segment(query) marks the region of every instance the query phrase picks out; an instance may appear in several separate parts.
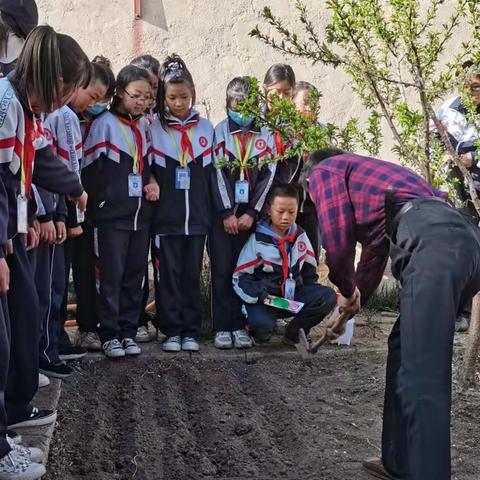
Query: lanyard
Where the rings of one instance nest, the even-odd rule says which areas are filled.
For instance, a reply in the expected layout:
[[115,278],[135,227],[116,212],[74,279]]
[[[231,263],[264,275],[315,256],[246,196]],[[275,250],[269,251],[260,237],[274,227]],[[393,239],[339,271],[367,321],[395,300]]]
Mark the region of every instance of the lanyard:
[[[169,128],[168,133],[170,137],[175,144],[181,167],[184,168],[187,166],[188,162],[188,156],[189,152],[187,147],[182,151],[179,147],[171,128]],[[191,142],[193,135],[193,127],[194,125],[188,129],[190,130],[187,134],[191,144]],[[183,137],[183,133],[181,130],[177,130],[181,132],[181,133]],[[195,160],[192,155],[192,161],[196,161]]]
[[252,132],[248,132],[244,137],[241,133],[236,134],[234,137],[237,153],[240,163],[240,180],[244,181],[246,171],[248,176],[248,162],[252,148],[253,142]]
[[[124,138],[128,148],[129,152],[133,159],[133,172],[134,174],[138,174],[139,170],[138,169],[138,145],[135,145],[135,149],[133,149],[133,147],[126,130],[123,123],[119,120],[118,121],[121,128],[122,134]],[[135,134],[132,128],[132,132],[135,137]]]

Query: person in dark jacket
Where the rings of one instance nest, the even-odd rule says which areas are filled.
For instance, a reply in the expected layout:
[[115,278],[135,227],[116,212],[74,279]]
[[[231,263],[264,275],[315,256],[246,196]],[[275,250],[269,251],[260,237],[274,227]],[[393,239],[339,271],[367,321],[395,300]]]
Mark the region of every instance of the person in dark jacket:
[[208,242],[212,276],[212,315],[214,329],[216,333],[214,343],[217,348],[248,348],[252,346],[252,341],[245,329],[245,321],[238,296],[233,291],[231,279],[240,252],[253,230],[263,208],[274,177],[275,164],[271,162],[273,139],[267,128],[258,128],[251,118],[242,117],[236,110],[237,103],[243,101],[248,97],[250,86],[249,77],[237,77],[230,82],[226,91],[228,116],[215,127],[214,169],[212,182],[213,214],[213,223]]
[[[455,320],[459,311],[480,289],[480,230],[446,201],[447,195],[435,189],[416,174],[396,164],[333,149],[325,149],[312,153],[302,175],[316,206],[330,279],[339,289],[338,306],[352,316],[365,304],[380,283],[390,253],[392,273],[401,282],[400,301],[400,314],[389,337],[383,422],[382,458],[370,459],[363,464],[369,473],[382,479],[437,480],[451,480],[450,423],[453,343]],[[355,268],[355,250],[358,241],[362,246],[361,259]]]
[[[19,459],[4,440],[5,425],[2,420],[7,418],[9,427],[44,425],[55,421],[55,412],[34,408],[30,404],[38,388],[38,360],[39,330],[38,299],[35,288],[31,266],[27,256],[26,248],[31,245],[32,237],[28,222],[28,201],[32,183],[49,190],[78,200],[80,209],[85,209],[87,197],[77,177],[54,157],[44,136],[40,114],[61,107],[77,88],[89,80],[90,64],[87,57],[75,41],[66,35],[58,34],[47,25],[35,29],[30,33],[19,57],[15,71],[0,81],[0,95],[3,99],[0,109],[0,113],[3,123],[0,132],[0,285],[6,269],[10,274],[10,289],[8,293],[8,305],[11,335],[9,343],[10,353],[8,360],[0,363],[2,369],[8,365],[8,379],[5,394],[0,396],[0,473],[6,471],[21,475],[28,471],[32,478],[39,478],[45,471],[44,467]],[[41,77],[36,72],[43,72]],[[0,391],[6,387],[2,384]],[[5,408],[2,402],[5,397]]]
[[160,330],[168,337],[163,344],[164,351],[175,352],[182,350],[196,351],[200,348],[197,339],[200,332],[202,315],[200,287],[200,279],[206,236],[211,226],[212,213],[210,187],[212,172],[212,151],[214,135],[213,125],[192,108],[195,103],[195,88],[191,75],[182,59],[174,54],[162,64],[158,103],[159,115],[151,126],[153,172],[160,186],[160,200],[156,207],[152,228],[155,236],[154,240],[156,304]]
[[265,301],[273,296],[285,298],[304,303],[302,310],[296,314],[286,328],[285,337],[289,344],[298,343],[298,332],[302,327],[307,335],[311,328],[320,323],[336,304],[335,292],[330,288],[318,284],[317,261],[311,244],[304,230],[295,223],[299,204],[298,191],[294,186],[286,184],[273,187],[268,200],[268,219],[260,222],[241,252],[233,277],[233,285],[236,292],[246,306],[247,322],[257,342],[264,342],[269,340],[274,330],[277,318],[291,317],[292,313],[265,305]]
[[151,100],[151,87],[148,72],[138,67],[129,64],[121,70],[117,78],[116,92],[110,110],[99,116],[93,123],[84,146],[84,162],[81,175],[83,184],[90,197],[89,215],[94,228],[98,302],[97,313],[100,324],[99,333],[105,355],[111,358],[119,358],[128,355],[137,355],[142,352],[135,341],[142,298],[142,285],[147,263],[149,232],[152,210],[151,200],[158,201],[158,186],[150,174],[150,163],[148,153],[148,132],[146,122],[140,121],[146,106]]

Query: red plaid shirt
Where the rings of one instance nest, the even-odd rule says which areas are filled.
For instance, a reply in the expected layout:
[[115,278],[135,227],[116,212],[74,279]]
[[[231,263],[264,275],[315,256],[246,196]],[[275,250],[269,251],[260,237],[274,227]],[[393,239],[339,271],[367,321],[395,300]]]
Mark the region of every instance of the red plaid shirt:
[[[395,208],[400,209],[403,204],[412,199],[433,196],[446,198],[446,194],[435,189],[424,180],[411,171],[393,163],[353,154],[344,154],[325,159],[314,169],[309,178],[309,190],[316,207],[322,238],[322,245],[326,252],[326,262],[330,271],[329,278],[339,289],[343,296],[350,297],[357,285],[362,294],[362,303],[366,302],[380,282],[388,256],[388,242],[385,229],[385,192],[391,186],[395,191]],[[362,255],[355,273],[355,248],[358,241],[362,244]]]

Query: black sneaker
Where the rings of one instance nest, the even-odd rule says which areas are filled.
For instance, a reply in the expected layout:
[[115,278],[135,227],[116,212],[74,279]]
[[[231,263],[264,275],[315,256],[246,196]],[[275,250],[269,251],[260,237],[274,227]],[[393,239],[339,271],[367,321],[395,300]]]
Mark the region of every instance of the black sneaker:
[[22,441],[22,436],[16,432],[12,430],[7,430],[6,433],[7,437],[15,444],[17,445],[21,443]]
[[75,360],[82,358],[87,355],[87,349],[80,347],[71,345],[67,345],[61,349],[59,353],[59,357],[62,361]]
[[74,370],[69,366],[63,362],[57,364],[47,363],[42,362],[40,365],[40,372],[49,377],[58,378],[62,379],[67,377],[72,374]]
[[40,410],[34,406],[29,416],[29,417],[21,421],[14,424],[8,425],[9,430],[10,429],[28,427],[32,427],[49,425],[55,422],[57,417],[56,411],[48,410],[44,409]]

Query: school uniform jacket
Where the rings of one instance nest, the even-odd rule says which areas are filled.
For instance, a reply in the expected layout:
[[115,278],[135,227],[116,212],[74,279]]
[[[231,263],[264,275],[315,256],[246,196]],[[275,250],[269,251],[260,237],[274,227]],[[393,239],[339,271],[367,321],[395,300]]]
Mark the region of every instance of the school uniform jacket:
[[[106,111],[94,120],[84,146],[84,157],[81,173],[82,182],[89,196],[89,206],[87,214],[94,226],[105,225],[124,230],[136,231],[141,229],[148,228],[152,212],[152,204],[143,197],[129,197],[129,177],[133,172],[134,156],[134,149],[136,145],[140,153],[138,158],[139,175],[142,161],[143,168],[141,173],[144,187],[149,182],[150,172],[150,161],[148,153],[149,143],[149,132],[140,116],[135,118],[115,111]],[[122,123],[124,130],[120,126],[122,121],[131,122],[132,127]]]
[[296,283],[296,288],[306,285],[316,283],[318,278],[316,258],[311,244],[304,230],[294,223],[285,237],[280,237],[272,231],[266,220],[258,224],[255,232],[250,237],[241,252],[233,276],[233,285],[234,289],[243,302],[253,304],[263,302],[268,295],[284,296],[284,287],[286,279],[292,276]]
[[[267,128],[259,128],[253,124],[245,131],[228,117],[216,126],[215,131],[214,156],[214,165],[212,187],[212,196],[215,209],[224,219],[234,214],[239,216],[245,213],[256,219],[263,207],[274,178],[276,164],[272,162],[264,164],[260,169],[257,165],[271,160],[273,149],[273,138]],[[242,137],[246,140],[245,151],[250,143],[251,147],[248,158],[249,166],[245,172],[245,179],[249,185],[249,204],[236,204],[235,199],[235,183],[240,180],[240,168],[231,166],[233,161],[240,160],[241,156],[247,154],[237,151],[236,135]],[[228,164],[220,168],[224,159]],[[241,145],[240,139],[238,145]]]
[[29,186],[31,180],[35,185],[57,193],[74,197],[79,197],[84,192],[77,175],[70,172],[66,166],[53,156],[51,149],[44,135],[41,119],[34,118],[33,114],[29,109],[27,99],[22,97],[17,91],[12,79],[12,74],[7,77],[0,80],[0,256],[4,256],[4,247],[8,239],[17,234],[17,197],[20,192],[21,165],[23,160],[27,179],[27,195],[31,195]]
[[[303,168],[304,163],[303,158],[299,158],[297,155],[283,160],[276,161],[276,171],[274,181],[274,185],[287,184],[294,184],[298,190],[299,198],[299,213],[315,213],[315,207],[310,197],[308,192],[303,189],[299,183],[300,176]],[[277,130],[273,135],[274,141],[274,151],[275,155],[283,155],[289,147],[282,139],[280,134]]]
[[[68,106],[64,106],[47,116],[44,122],[44,133],[51,146],[54,155],[66,165],[69,170],[75,173],[80,177],[80,164],[82,156],[82,137],[79,118],[75,112]],[[72,228],[78,226],[76,204],[68,199],[62,198],[58,198],[58,195],[48,192],[43,192],[39,187],[38,194],[43,201],[46,194],[50,193],[55,204],[67,209],[67,213],[65,214],[67,227]],[[40,216],[39,219],[41,221],[46,217]]]
[[[160,199],[155,208],[153,227],[154,234],[167,235],[206,235],[211,225],[211,199],[210,188],[212,172],[212,155],[214,136],[214,128],[210,121],[201,117],[194,109],[190,116],[183,122],[173,117],[167,117],[165,127],[160,123],[159,119],[155,119],[150,127],[152,145],[151,149],[153,172],[160,186]],[[180,165],[180,161],[182,154],[182,133],[174,128],[184,128],[192,147],[188,155],[187,164],[190,170],[190,190],[181,190],[176,188],[176,170]],[[186,150],[190,150],[189,146],[184,143]]]

